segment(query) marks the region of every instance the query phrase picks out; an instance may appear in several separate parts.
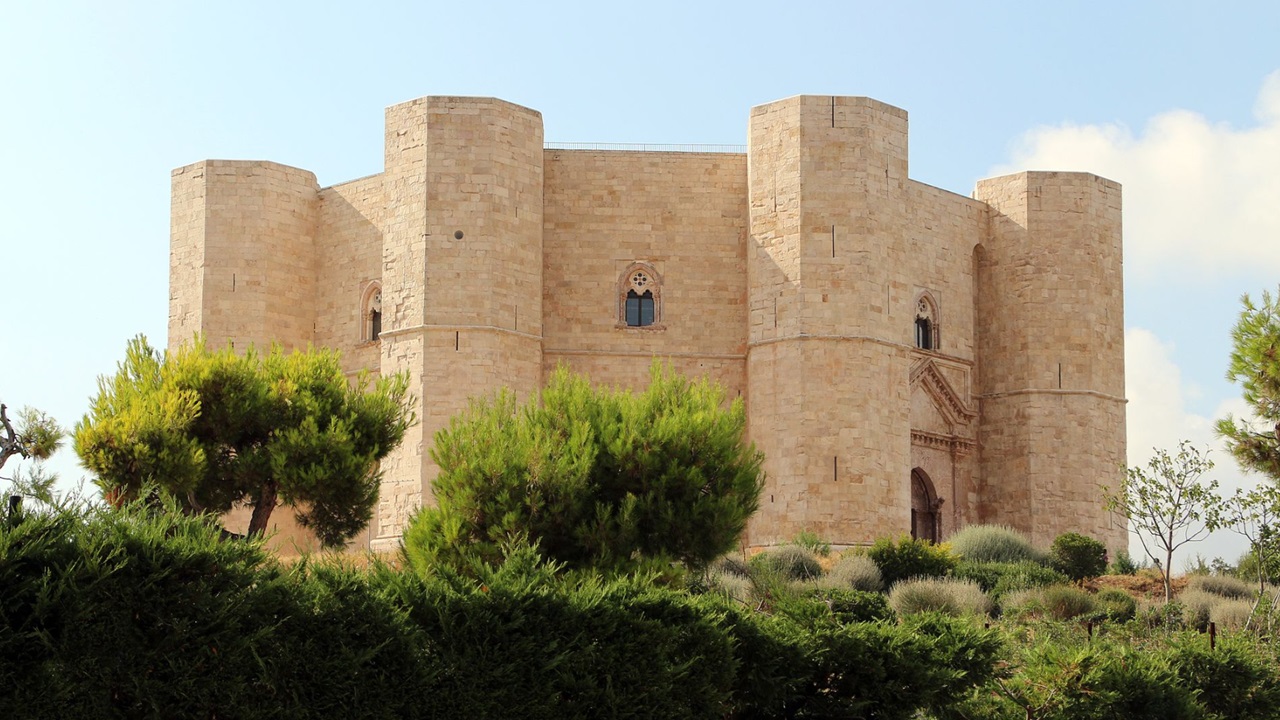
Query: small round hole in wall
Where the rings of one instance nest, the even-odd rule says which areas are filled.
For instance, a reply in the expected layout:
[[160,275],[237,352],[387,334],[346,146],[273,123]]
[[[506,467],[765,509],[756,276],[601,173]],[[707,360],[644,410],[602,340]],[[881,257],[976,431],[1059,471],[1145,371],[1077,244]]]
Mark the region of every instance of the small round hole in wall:
[[461,230],[457,230],[454,234],[455,239],[460,240],[462,239],[464,235],[462,231]]

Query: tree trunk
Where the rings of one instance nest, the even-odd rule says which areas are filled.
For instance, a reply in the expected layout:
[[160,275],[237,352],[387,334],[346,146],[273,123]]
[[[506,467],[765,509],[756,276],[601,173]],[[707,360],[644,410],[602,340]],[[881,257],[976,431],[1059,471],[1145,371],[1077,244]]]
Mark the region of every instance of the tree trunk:
[[1171,568],[1173,551],[1171,549],[1167,551],[1165,568],[1163,568],[1164,576],[1164,581],[1165,601],[1166,605],[1171,602]]
[[277,504],[277,497],[278,487],[275,480],[264,482],[252,513],[247,533],[248,537],[259,537],[265,532],[269,519]]

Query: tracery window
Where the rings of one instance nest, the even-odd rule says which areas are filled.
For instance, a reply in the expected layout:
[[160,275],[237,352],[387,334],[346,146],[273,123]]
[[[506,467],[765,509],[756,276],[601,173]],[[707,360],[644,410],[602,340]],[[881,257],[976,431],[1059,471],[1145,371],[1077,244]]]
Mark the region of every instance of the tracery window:
[[655,327],[661,320],[661,281],[655,269],[646,263],[634,263],[622,276],[619,289],[619,325],[632,328]]
[[366,289],[362,306],[362,340],[369,342],[374,342],[379,340],[382,333],[382,294],[380,284],[375,282]]
[[924,294],[918,298],[914,325],[915,335],[915,344],[917,348],[928,350],[937,350],[939,346],[939,330],[937,322],[937,310],[929,296]]

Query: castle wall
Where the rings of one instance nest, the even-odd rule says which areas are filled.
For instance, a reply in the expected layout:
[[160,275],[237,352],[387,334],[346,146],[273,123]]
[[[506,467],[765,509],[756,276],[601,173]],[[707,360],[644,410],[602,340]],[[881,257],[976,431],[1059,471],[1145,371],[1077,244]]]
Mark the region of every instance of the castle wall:
[[209,160],[178,169],[173,176],[170,344],[174,345],[190,340],[192,332],[201,330],[213,345],[229,341],[242,348],[250,344],[264,348],[275,342],[289,349],[305,348],[311,341],[315,318],[315,257],[313,240],[316,226],[317,185],[313,173],[270,162]]
[[[644,388],[653,356],[668,359],[682,374],[708,377],[723,384],[731,398],[740,395],[745,387],[746,278],[744,240],[746,232],[746,155],[565,150],[547,150],[546,157],[543,278],[544,370],[549,374],[559,363],[590,376],[596,384]],[[659,316],[653,327],[627,328],[622,314],[623,274],[637,261],[649,264],[659,274]]]
[[[393,549],[409,516],[430,497],[432,436],[473,398],[510,386],[524,400],[562,363],[604,385],[642,389],[653,357],[666,359],[685,375],[710,377],[747,402],[748,437],[766,453],[767,487],[745,542],[757,546],[778,544],[807,529],[840,546],[910,530],[912,469],[927,475],[937,496],[942,537],[971,522],[1005,523],[1028,532],[1042,545],[1064,530],[1084,531],[1121,547],[1125,530],[1102,511],[1097,484],[1118,484],[1125,459],[1119,185],[1082,173],[1025,173],[981,182],[972,199],[908,180],[906,112],[866,98],[798,96],[752,109],[747,154],[544,149],[539,113],[492,98],[427,97],[386,109],[385,172],[320,190],[310,172],[264,162],[204,161],[173,171],[170,344],[201,330],[213,342],[337,347],[347,372],[408,373],[417,423],[382,467],[384,479],[374,523],[359,545]],[[658,298],[655,324],[628,328],[621,310],[631,270],[650,273]],[[915,319],[922,296],[935,308],[934,348],[916,348]],[[380,282],[382,337],[370,340],[366,302]],[[278,512],[283,545],[311,542]]]
[[854,544],[875,536],[900,532],[910,516],[910,345],[914,299],[907,214],[906,113],[865,98],[800,96],[753,109],[749,135],[751,226],[748,253],[752,316],[749,337],[748,380],[751,436],[766,453],[765,509],[752,520],[749,543],[768,546],[786,541],[805,528],[837,544]]
[[341,352],[344,371],[351,375],[365,369],[377,375],[381,362],[378,344],[369,340],[363,302],[371,284],[382,281],[382,227],[384,223],[383,177],[379,174],[322,189],[319,194],[316,246],[317,262],[315,342],[317,346],[335,348]]
[[384,328],[381,343],[383,372],[408,371],[419,423],[384,466],[386,476],[377,516],[374,547],[394,546],[408,517],[419,504],[430,501],[430,483],[438,469],[428,456],[432,436],[467,405],[467,400],[508,386],[522,397],[536,391],[542,378],[542,322],[543,140],[540,113],[492,98],[432,97],[388,108],[386,160],[383,182],[388,210],[383,240],[383,288]]
[[1126,533],[1102,510],[1098,484],[1117,486],[1125,465],[1123,327],[1120,188],[1116,183],[1084,173],[1033,172],[979,182],[975,196],[991,205],[989,240],[978,253],[978,287],[982,466],[987,521],[1004,522],[1029,533],[1036,543],[1046,544],[1063,531],[1084,531],[1103,539],[1112,548],[1124,546]]

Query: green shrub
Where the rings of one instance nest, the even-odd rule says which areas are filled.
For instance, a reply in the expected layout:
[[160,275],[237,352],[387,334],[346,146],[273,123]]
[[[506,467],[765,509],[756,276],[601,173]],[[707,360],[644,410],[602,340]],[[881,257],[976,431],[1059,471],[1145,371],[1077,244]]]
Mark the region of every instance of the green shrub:
[[830,621],[841,624],[887,620],[894,616],[885,596],[881,593],[846,589],[813,588],[793,599],[778,603],[777,611],[798,620],[810,621]]
[[1061,620],[1070,620],[1091,614],[1097,609],[1092,596],[1088,592],[1078,588],[1066,585],[1056,585],[1044,588],[1040,591],[1044,609],[1047,614],[1054,619]]
[[910,720],[924,711],[942,712],[994,676],[1003,647],[994,631],[978,629],[972,622],[931,615],[923,615],[905,619],[902,624],[868,623],[804,625],[784,617],[767,617],[737,626],[740,666],[761,668],[761,677],[741,680],[729,718],[882,718],[888,720]]
[[813,552],[795,545],[788,545],[767,550],[757,554],[751,560],[751,566],[763,568],[781,578],[790,581],[799,581],[814,580],[822,576],[823,572],[819,561]]
[[1184,622],[1188,628],[1203,631],[1207,629],[1213,607],[1225,600],[1221,596],[1201,590],[1188,588],[1177,595],[1177,601],[1184,607]]
[[879,567],[870,557],[856,553],[846,553],[839,558],[826,575],[817,580],[818,587],[849,589],[870,592],[877,592],[883,589],[883,583]]
[[751,578],[729,572],[712,570],[708,575],[708,590],[722,594],[727,598],[743,604],[751,604],[756,598],[756,587],[754,582]]
[[1106,618],[1114,622],[1127,622],[1135,617],[1137,609],[1137,602],[1135,598],[1123,590],[1115,588],[1109,588],[1099,591],[1093,598],[1098,609],[1105,614]]
[[814,532],[807,530],[803,530],[791,541],[796,545],[806,549],[821,557],[828,557],[831,552],[831,547],[830,543],[824,541]]
[[956,554],[965,560],[978,563],[999,563],[1042,562],[1043,556],[1023,534],[1007,526],[983,525],[969,525],[948,538],[948,543]]
[[1203,709],[1195,702],[1194,691],[1179,679],[1166,656],[1107,642],[1095,642],[1082,648],[1059,643],[1045,643],[1028,649],[1016,674],[1002,682],[1002,693],[992,702],[998,709],[993,713],[989,707],[983,718],[1033,717],[1056,720],[1188,720],[1203,717]]
[[1198,575],[1190,578],[1187,589],[1202,591],[1225,598],[1239,600],[1252,600],[1256,593],[1255,587],[1235,577],[1219,575]]
[[751,577],[751,569],[749,563],[735,556],[729,555],[719,557],[708,566],[710,572],[734,575],[745,578]]
[[1256,650],[1237,638],[1221,637],[1216,649],[1210,649],[1207,639],[1202,636],[1186,636],[1175,641],[1168,652],[1175,672],[1181,684],[1198,693],[1198,702],[1212,713],[1210,717],[1236,720],[1273,719],[1280,715],[1280,680],[1271,661]]
[[904,535],[896,541],[888,538],[878,538],[865,552],[879,567],[884,584],[889,587],[902,580],[919,577],[939,577],[944,576],[954,569],[957,559],[946,544],[937,545],[923,540],[916,540]]
[[1010,592],[1068,582],[1067,578],[1060,573],[1033,562],[1007,563],[977,563],[966,561],[960,561],[952,572],[953,577],[975,581],[987,592],[997,599]]
[[1118,575],[1135,575],[1140,568],[1138,564],[1132,558],[1126,549],[1122,548],[1116,552],[1113,560],[1108,569],[1109,574]]
[[1234,631],[1243,629],[1253,613],[1255,605],[1254,600],[1232,599],[1225,598],[1210,607],[1209,620],[1215,624],[1219,631]]
[[1162,629],[1172,631],[1181,630],[1187,628],[1187,610],[1178,600],[1167,603],[1160,601],[1143,600],[1139,602],[1135,619],[1145,627],[1149,629]]
[[1107,566],[1107,555],[1105,545],[1095,539],[1073,532],[1060,534],[1053,542],[1049,552],[1049,562],[1051,567],[1077,582],[1103,574]]
[[984,615],[991,611],[991,601],[974,581],[946,578],[916,578],[896,583],[889,592],[889,605],[901,616],[919,613],[936,612],[954,616],[967,615]]

